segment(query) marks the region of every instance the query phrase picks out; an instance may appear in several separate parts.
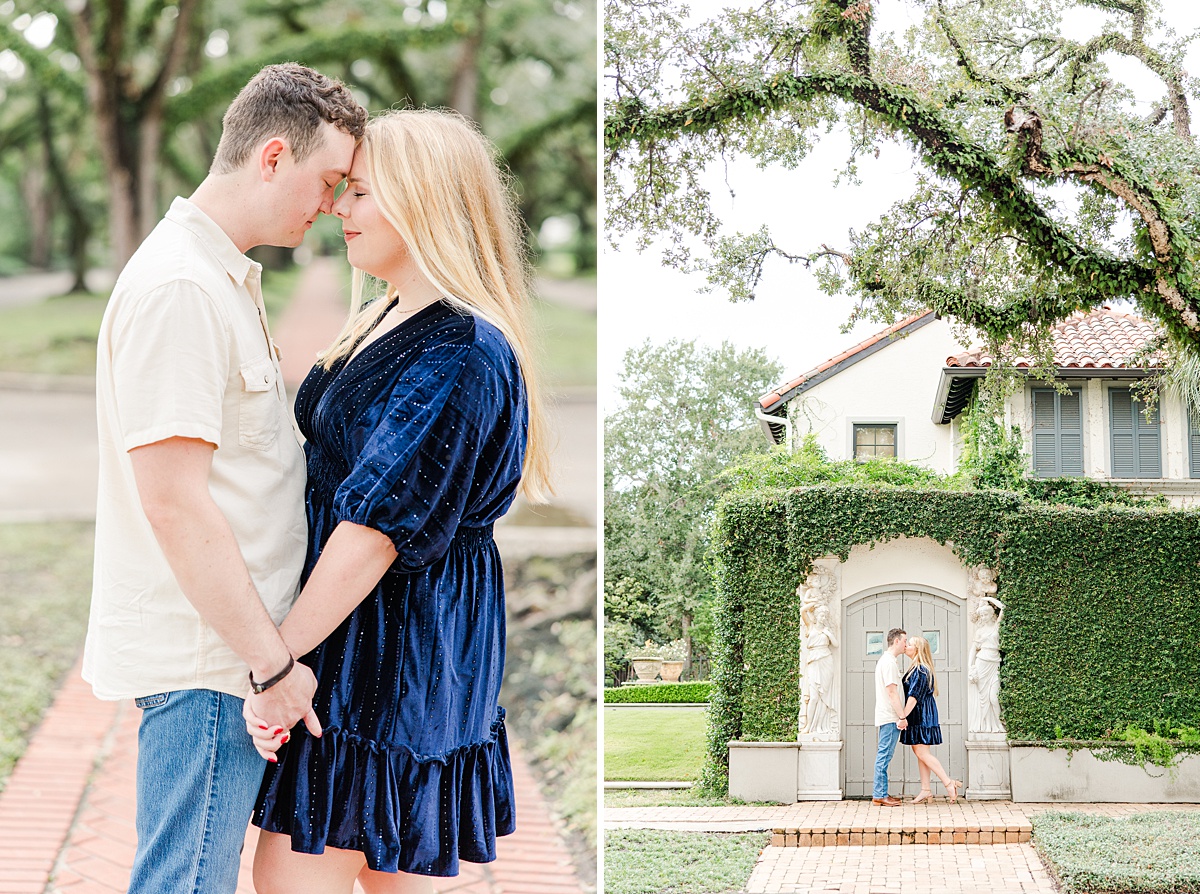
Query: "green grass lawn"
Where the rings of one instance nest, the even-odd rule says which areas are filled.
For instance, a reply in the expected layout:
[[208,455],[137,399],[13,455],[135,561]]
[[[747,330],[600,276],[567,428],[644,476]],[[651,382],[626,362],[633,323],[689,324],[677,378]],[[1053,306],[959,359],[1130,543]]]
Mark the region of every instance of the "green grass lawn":
[[0,309],[0,370],[54,374],[92,375],[95,369],[95,342],[108,295],[104,293],[55,298],[32,305]]
[[596,381],[597,352],[596,348],[597,318],[595,313],[536,300],[533,305],[541,339],[541,360],[548,384],[552,386],[594,386]]
[[1122,817],[1107,817],[1056,811],[1032,816],[1034,845],[1060,883],[1064,894],[1197,894],[1200,890],[1200,814],[1193,812],[1149,812]]
[[[31,305],[0,309],[0,371],[59,375],[93,375],[95,371],[97,336],[109,293],[56,297]],[[264,277],[264,300],[271,323],[277,319],[293,293],[300,276],[300,268],[294,267],[282,272],[268,271]]]
[[604,837],[604,894],[725,894],[744,890],[759,854],[771,837],[765,833],[735,834],[674,832],[653,830],[607,830]]
[[[0,309],[0,371],[67,375],[93,375],[95,368],[95,344],[108,293],[51,298],[33,305]],[[536,320],[542,341],[542,362],[548,384],[553,387],[594,386],[596,382],[596,313],[537,301],[535,305]],[[300,279],[302,268],[292,267],[282,271],[267,271],[264,275],[264,297],[270,323],[274,325],[285,308]]]
[[0,524],[0,790],[4,786],[31,733],[82,648],[89,604],[92,567],[93,526],[89,523]]
[[738,799],[732,799],[727,797],[703,794],[693,789],[605,789],[603,793],[603,804],[605,808],[673,806],[690,807],[731,806],[747,803]]
[[604,710],[604,737],[605,779],[612,781],[676,781],[693,780],[698,776],[704,762],[706,745],[707,711],[670,708],[621,708]]

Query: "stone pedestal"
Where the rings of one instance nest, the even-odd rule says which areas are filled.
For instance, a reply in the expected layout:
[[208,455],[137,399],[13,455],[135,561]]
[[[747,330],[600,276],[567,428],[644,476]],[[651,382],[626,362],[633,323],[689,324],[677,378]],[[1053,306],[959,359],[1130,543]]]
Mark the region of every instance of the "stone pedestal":
[[1012,796],[1010,748],[1004,733],[985,734],[975,733],[965,741],[968,770],[966,782],[966,796],[972,800],[1010,800]]
[[827,800],[842,800],[840,754],[844,744],[840,741],[805,741],[801,739],[798,756],[798,781],[796,797],[798,801]]
[[799,742],[748,742],[730,741],[729,746],[729,796],[747,801],[770,801],[788,804],[795,803],[798,787],[798,760]]

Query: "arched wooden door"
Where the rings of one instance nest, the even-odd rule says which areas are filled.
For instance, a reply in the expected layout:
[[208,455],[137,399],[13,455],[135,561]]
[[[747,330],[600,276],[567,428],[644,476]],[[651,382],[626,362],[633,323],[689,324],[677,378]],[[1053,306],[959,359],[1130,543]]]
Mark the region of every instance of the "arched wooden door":
[[[844,791],[847,798],[871,797],[878,732],[874,722],[875,701],[874,674],[876,664],[886,645],[886,632],[895,626],[905,629],[909,635],[922,635],[930,641],[939,690],[937,701],[944,744],[932,748],[952,778],[965,779],[966,757],[965,749],[967,630],[964,602],[917,589],[898,589],[866,594],[845,605],[843,623],[843,683]],[[910,748],[898,745],[890,770],[891,794],[912,797],[919,791],[918,767]],[[901,654],[899,662],[902,673],[908,666],[907,659]],[[934,793],[941,793],[940,783],[933,779]]]

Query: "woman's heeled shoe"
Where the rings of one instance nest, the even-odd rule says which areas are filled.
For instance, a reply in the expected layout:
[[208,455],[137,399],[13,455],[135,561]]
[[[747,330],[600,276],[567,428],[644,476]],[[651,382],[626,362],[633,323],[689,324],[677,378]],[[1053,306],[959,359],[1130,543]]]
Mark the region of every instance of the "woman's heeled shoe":
[[951,804],[956,803],[958,799],[958,794],[963,786],[963,781],[951,780],[951,783],[948,787],[948,799]]
[[930,789],[923,789],[911,803],[915,805],[932,800],[932,793]]

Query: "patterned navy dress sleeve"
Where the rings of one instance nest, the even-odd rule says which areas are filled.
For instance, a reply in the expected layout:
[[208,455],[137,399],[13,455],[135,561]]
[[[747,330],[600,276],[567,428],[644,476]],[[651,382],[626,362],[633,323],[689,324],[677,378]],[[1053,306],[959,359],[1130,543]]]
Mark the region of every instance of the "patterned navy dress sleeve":
[[398,379],[383,415],[333,499],[334,518],[373,528],[389,536],[398,553],[395,569],[412,572],[428,567],[446,553],[467,511],[469,498],[489,469],[479,469],[480,460],[498,423],[497,413],[511,413],[501,395],[493,393],[504,385],[471,362],[471,344],[440,345],[426,352]]

